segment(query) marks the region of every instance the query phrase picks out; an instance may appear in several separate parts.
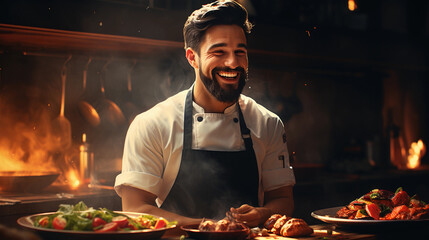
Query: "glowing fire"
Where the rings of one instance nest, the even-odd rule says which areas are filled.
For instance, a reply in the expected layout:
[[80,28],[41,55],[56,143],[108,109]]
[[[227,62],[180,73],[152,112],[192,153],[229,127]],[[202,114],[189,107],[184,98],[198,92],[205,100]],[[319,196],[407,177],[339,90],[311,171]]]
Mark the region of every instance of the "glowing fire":
[[348,9],[351,11],[353,11],[357,9],[357,5],[355,1],[353,0],[348,0]]
[[40,172],[58,172],[62,175],[52,185],[62,185],[66,184],[73,188],[79,186],[80,182],[76,180],[78,175],[69,170],[75,168],[72,164],[72,160],[79,156],[71,149],[58,149],[54,136],[51,131],[52,113],[50,110],[52,104],[44,105],[39,105],[33,102],[29,104],[28,109],[22,109],[23,113],[19,112],[8,100],[12,94],[11,92],[10,95],[6,94],[0,95],[0,124],[0,172],[15,172],[16,175],[22,174],[22,171],[29,172],[29,171]]
[[420,161],[421,159],[424,155],[426,151],[426,148],[422,140],[418,140],[417,142],[413,142],[410,147],[409,152],[409,154],[407,160],[407,168],[412,169],[414,169],[420,166]]
[[68,182],[71,189],[77,189],[80,185],[79,174],[75,169],[71,169],[67,172],[66,177]]

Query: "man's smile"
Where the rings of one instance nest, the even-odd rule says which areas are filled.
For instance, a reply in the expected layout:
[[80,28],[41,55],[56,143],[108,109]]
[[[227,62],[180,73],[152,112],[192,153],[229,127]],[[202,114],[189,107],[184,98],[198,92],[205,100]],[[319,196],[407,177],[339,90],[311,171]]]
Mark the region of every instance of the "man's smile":
[[239,79],[240,74],[239,72],[231,71],[217,71],[216,74],[225,82],[237,82]]

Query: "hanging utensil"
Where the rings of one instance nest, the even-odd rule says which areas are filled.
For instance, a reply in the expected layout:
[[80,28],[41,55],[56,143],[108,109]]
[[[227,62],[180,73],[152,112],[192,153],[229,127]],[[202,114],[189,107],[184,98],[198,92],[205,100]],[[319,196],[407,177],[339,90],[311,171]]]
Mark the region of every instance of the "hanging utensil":
[[62,66],[61,73],[61,82],[62,86],[61,91],[61,102],[60,113],[58,117],[53,121],[52,126],[52,135],[55,141],[54,143],[58,150],[63,150],[68,149],[71,145],[72,141],[71,132],[71,126],[70,121],[66,118],[64,114],[65,108],[65,92],[66,84],[67,64],[70,60],[72,56],[69,56]]
[[83,71],[83,95],[81,99],[78,103],[78,108],[80,112],[87,122],[91,125],[95,127],[99,125],[100,123],[100,117],[97,111],[93,106],[93,105],[88,102],[85,98],[86,93],[87,75],[88,69],[90,64],[92,60],[91,56],[87,62]]
[[105,93],[105,89],[104,82],[105,72],[107,67],[110,62],[110,59],[103,67],[100,73],[100,82],[101,98],[98,102],[96,108],[100,115],[101,121],[102,122],[106,122],[116,127],[121,125],[125,123],[127,121],[126,120],[122,111],[117,104],[110,100],[106,98]]
[[125,114],[128,119],[128,123],[131,124],[137,114],[141,112],[140,108],[133,102],[132,91],[132,83],[131,74],[137,63],[137,60],[134,60],[132,65],[130,69],[127,74],[127,95],[125,96],[125,100],[122,106],[123,109]]

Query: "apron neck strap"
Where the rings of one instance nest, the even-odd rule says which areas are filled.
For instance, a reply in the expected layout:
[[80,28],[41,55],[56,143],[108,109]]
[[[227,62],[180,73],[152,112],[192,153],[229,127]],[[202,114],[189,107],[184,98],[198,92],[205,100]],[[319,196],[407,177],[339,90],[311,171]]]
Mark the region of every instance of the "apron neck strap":
[[[193,113],[193,87],[188,91],[185,102],[184,119],[184,129],[183,144],[183,148],[188,149],[192,149],[192,131],[193,117],[192,119]],[[246,150],[253,149],[253,144],[251,138],[250,131],[247,127],[244,118],[238,100],[237,103],[237,107],[238,111],[241,134],[245,144]]]

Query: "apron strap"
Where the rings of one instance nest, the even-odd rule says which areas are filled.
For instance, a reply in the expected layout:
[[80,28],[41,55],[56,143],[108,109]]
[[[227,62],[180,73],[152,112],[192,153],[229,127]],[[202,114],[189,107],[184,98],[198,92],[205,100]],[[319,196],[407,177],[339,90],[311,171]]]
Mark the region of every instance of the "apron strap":
[[192,137],[193,113],[193,86],[192,85],[192,89],[188,91],[185,102],[184,121],[184,126],[183,145],[183,149],[190,150],[191,150],[192,146]]
[[253,151],[253,143],[251,138],[250,131],[247,127],[246,123],[245,123],[243,115],[241,109],[239,105],[239,102],[237,102],[239,116],[239,120],[242,137],[244,141],[246,149],[248,152],[251,148]]

